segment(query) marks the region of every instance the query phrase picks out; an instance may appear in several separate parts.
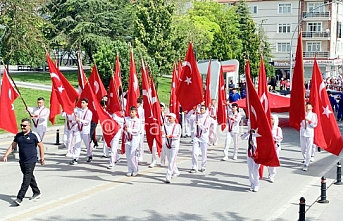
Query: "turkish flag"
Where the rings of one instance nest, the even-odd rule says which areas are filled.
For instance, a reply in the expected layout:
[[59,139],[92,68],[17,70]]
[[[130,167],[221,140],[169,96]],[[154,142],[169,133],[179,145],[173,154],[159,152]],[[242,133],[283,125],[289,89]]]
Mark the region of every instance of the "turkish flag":
[[56,90],[51,90],[50,101],[50,110],[49,119],[53,126],[55,123],[55,119],[56,115],[57,115],[61,113],[60,106],[58,99]]
[[161,127],[162,123],[161,116],[162,118],[162,113],[161,109],[160,104],[156,90],[155,85],[152,79],[151,80],[151,89],[152,105],[152,109],[155,129],[153,130],[156,135],[155,137],[158,155],[159,157],[162,147],[162,134]]
[[115,82],[115,77],[113,73],[112,76],[110,80],[109,88],[108,93],[107,107],[107,111],[112,114],[118,111],[121,111],[122,109],[121,104],[119,98],[119,93],[118,86]]
[[267,119],[270,125],[271,125],[271,112],[269,102],[269,92],[267,88],[267,82],[265,68],[265,67],[262,55],[260,58],[260,65],[258,83],[258,93],[262,106],[267,117]]
[[253,159],[257,164],[261,164],[267,166],[271,166],[275,167],[280,165],[276,152],[275,148],[275,144],[273,138],[271,129],[266,115],[263,108],[253,84],[250,75],[250,65],[248,60],[245,69],[246,73],[247,95],[248,109],[248,113],[250,121],[250,126],[255,132],[257,144],[257,148],[256,153],[257,157]]
[[[176,92],[177,82],[178,84],[177,69],[176,64],[174,64],[173,72],[172,77],[172,85],[170,95],[169,111],[172,113],[176,114],[177,117],[179,114],[179,103],[177,99]],[[178,120],[177,118],[176,120]]]
[[13,102],[19,96],[19,92],[15,89],[13,82],[10,81],[6,68],[5,68],[3,72],[0,101],[1,105],[0,106],[0,128],[1,128],[9,132],[14,134],[18,133],[18,129],[16,119]]
[[[262,55],[261,57],[260,55],[260,65],[258,83],[258,95],[263,108],[267,118],[269,124],[271,129],[271,112],[269,103],[269,92],[267,88],[267,82],[265,68],[265,67]],[[261,178],[263,178],[263,171],[264,167],[261,163],[259,170],[260,179]]]
[[129,80],[127,98],[126,112],[126,116],[129,116],[130,111],[130,107],[133,106],[137,107],[137,100],[140,96],[140,94],[136,69],[133,52],[133,50],[131,47],[130,56],[130,70],[129,75],[130,73]]
[[46,54],[47,61],[51,78],[52,82],[52,90],[55,90],[58,101],[62,108],[65,113],[70,115],[74,113],[75,102],[78,97],[78,93],[64,76],[56,67],[54,63],[51,59],[49,55],[50,54]]
[[342,136],[339,129],[327,94],[326,87],[316,60],[314,62],[312,75],[310,96],[309,100],[313,106],[313,112],[317,114],[318,123],[314,130],[314,143],[321,148],[329,152],[338,156],[343,148],[343,143]]
[[145,67],[143,60],[142,61],[142,70],[141,68],[142,76],[142,84],[143,100],[143,104],[145,119],[145,126],[147,142],[150,150],[152,153],[152,149],[154,138],[156,141],[157,146],[159,146],[158,150],[160,150],[162,142],[161,135],[162,137],[161,130],[161,125],[158,120],[159,118],[160,120],[160,115],[158,116],[154,116],[154,108],[155,103],[159,104],[157,97],[153,97],[147,70]]
[[291,95],[290,99],[289,118],[290,126],[294,128],[299,131],[300,129],[300,122],[305,119],[305,97],[304,74],[303,54],[302,41],[302,32],[299,33],[296,55],[294,71],[292,80]]
[[219,125],[221,125],[222,132],[225,129],[227,120],[227,116],[226,109],[227,105],[225,89],[224,84],[224,75],[222,67],[221,67],[220,71],[218,87],[218,104],[217,117],[217,121]]
[[97,68],[97,67],[94,63],[91,74],[89,78],[89,82],[92,88],[92,89],[96,96],[99,102],[101,101],[103,97],[107,95],[106,89],[105,88],[99,75]]
[[185,59],[185,64],[182,70],[181,77],[181,81],[178,86],[176,94],[182,107],[184,111],[189,111],[195,106],[199,104],[203,101],[203,86],[202,81],[197,65],[193,51],[192,47],[192,43],[190,43],[188,49]]
[[100,104],[89,83],[87,83],[82,91],[81,95],[80,93],[80,98],[87,98],[88,100],[88,107],[91,112],[92,110],[92,114],[97,116],[97,119],[99,119],[103,134],[104,139],[108,147],[111,147],[111,142],[113,138],[117,133],[118,132],[120,127],[116,121],[109,115],[109,113],[104,110]]
[[181,83],[182,79],[181,78],[182,70],[183,68],[181,59],[180,58],[178,62],[177,73],[177,78],[178,78],[176,86],[176,92],[178,88],[180,83]]
[[211,102],[211,94],[210,89],[211,73],[211,59],[208,66],[208,68],[206,80],[206,81],[205,100],[204,98],[205,102],[205,106],[208,107],[210,106]]
[[117,86],[117,88],[120,88],[122,85],[122,83],[120,71],[120,62],[119,55],[117,55],[116,58],[115,77],[114,75],[115,83]]
[[88,81],[87,82],[87,78],[84,71],[82,63],[82,59],[79,53],[78,54],[78,79],[79,87],[78,85],[79,94],[81,94],[83,89],[84,89],[84,88]]

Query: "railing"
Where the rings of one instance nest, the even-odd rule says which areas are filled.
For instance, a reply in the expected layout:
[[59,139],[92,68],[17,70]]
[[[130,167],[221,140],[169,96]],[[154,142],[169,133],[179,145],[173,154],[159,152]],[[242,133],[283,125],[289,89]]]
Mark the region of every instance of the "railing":
[[309,12],[302,12],[302,18],[329,18],[330,16],[330,12],[313,12],[307,11]]
[[302,37],[305,38],[326,38],[330,37],[330,33],[328,32],[302,32]]
[[312,52],[305,51],[304,53],[303,51],[303,57],[306,58],[315,58],[313,57],[327,58],[329,57],[329,53],[328,51]]

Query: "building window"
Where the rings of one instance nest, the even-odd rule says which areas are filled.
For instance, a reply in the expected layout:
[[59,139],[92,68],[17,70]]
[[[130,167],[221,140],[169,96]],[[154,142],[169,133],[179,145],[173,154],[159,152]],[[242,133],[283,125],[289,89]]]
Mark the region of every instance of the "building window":
[[290,43],[283,42],[281,43],[277,43],[277,52],[290,52]]
[[254,5],[256,6],[251,6],[250,8],[250,12],[253,14],[257,14],[258,12],[258,6]]
[[307,31],[312,32],[322,32],[322,23],[318,22],[308,22],[307,25]]
[[337,38],[342,38],[342,22],[337,22]]
[[307,42],[306,44],[307,48],[307,52],[320,52],[321,50],[321,43],[319,42]]
[[291,24],[278,24],[278,33],[290,33],[291,31]]
[[311,12],[324,12],[325,10],[325,8],[322,2],[318,2],[314,3],[312,2],[313,3],[308,3],[307,6],[308,6],[308,10],[306,11]]
[[278,13],[283,14],[290,14],[291,12],[291,4],[289,3],[282,3],[284,4],[279,4],[278,7]]

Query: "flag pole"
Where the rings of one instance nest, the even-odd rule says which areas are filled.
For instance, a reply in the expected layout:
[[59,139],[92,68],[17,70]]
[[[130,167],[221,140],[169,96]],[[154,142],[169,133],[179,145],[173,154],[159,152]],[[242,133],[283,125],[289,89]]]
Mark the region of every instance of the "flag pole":
[[[246,85],[246,92],[247,96],[246,100],[247,102],[248,116],[249,121],[251,118],[250,104],[249,97],[248,87]],[[245,59],[245,69],[246,67],[247,62],[249,62],[249,60],[247,59]],[[248,129],[251,129],[251,125],[250,123],[250,128]],[[249,67],[250,69],[250,65],[249,63]],[[245,74],[246,75],[247,75],[246,71]]]

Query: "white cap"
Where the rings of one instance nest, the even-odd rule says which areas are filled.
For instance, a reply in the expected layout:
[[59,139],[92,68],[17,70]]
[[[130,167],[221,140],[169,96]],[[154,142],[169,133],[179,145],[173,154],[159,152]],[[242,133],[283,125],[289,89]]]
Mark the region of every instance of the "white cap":
[[166,105],[162,102],[160,102],[160,106],[166,107],[164,106]]
[[176,115],[174,113],[170,113],[165,116],[167,116],[174,117],[172,118],[176,119]]

